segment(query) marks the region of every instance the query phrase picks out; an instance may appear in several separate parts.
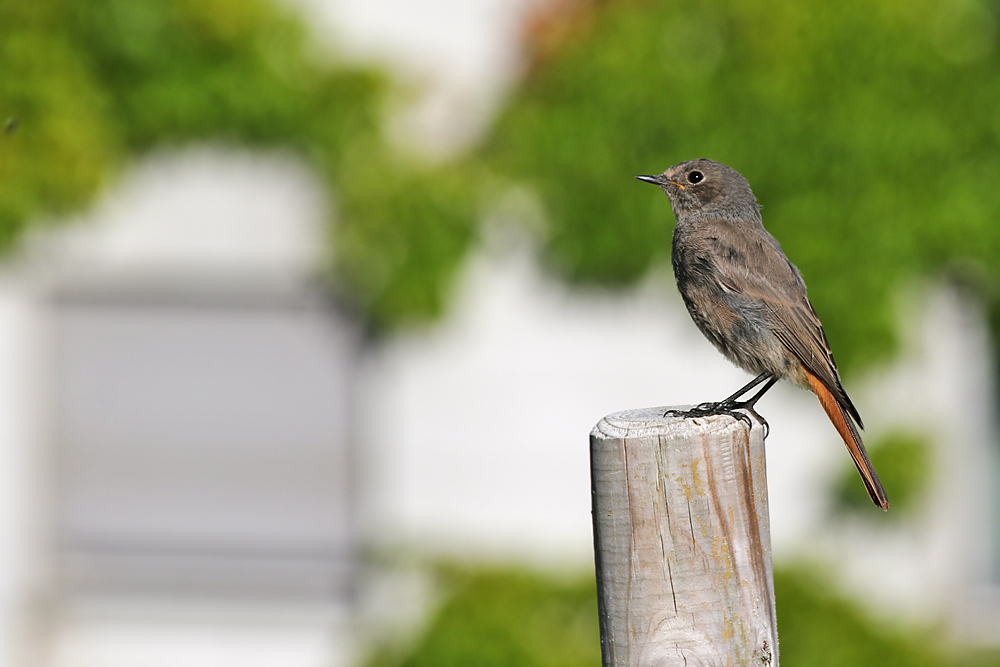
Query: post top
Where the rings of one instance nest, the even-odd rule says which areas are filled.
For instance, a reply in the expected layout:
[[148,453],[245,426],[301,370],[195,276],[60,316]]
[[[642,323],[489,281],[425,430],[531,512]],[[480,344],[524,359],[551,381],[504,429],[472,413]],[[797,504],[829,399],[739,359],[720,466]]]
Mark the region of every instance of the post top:
[[664,435],[682,430],[687,431],[693,428],[703,432],[715,432],[736,429],[743,429],[749,431],[750,427],[743,422],[727,415],[715,415],[704,417],[685,418],[677,416],[664,416],[665,411],[687,409],[692,406],[663,406],[626,410],[610,414],[601,419],[591,432],[591,438],[612,439],[620,439],[628,437],[644,437],[654,435]]

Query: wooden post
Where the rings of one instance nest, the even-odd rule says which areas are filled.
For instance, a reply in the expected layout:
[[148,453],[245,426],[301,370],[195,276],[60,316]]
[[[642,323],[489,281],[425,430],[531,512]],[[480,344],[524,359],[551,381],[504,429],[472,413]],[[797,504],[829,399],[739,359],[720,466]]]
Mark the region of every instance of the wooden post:
[[687,419],[663,416],[665,407],[615,413],[601,420],[591,434],[591,464],[595,545],[603,667],[742,666],[777,667],[778,657],[765,469],[763,428],[755,424],[753,428],[728,416]]

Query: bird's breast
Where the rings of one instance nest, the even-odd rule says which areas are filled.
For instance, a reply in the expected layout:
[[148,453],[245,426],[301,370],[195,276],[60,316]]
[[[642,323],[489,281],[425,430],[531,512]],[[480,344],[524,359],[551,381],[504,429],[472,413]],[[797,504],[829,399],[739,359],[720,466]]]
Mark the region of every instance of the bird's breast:
[[676,236],[671,258],[679,292],[691,317],[698,328],[725,356],[738,366],[754,374],[766,371],[779,376],[787,376],[792,362],[787,351],[773,331],[766,304],[728,287],[719,268],[720,250],[709,243],[699,242],[691,243],[682,237],[678,240]]

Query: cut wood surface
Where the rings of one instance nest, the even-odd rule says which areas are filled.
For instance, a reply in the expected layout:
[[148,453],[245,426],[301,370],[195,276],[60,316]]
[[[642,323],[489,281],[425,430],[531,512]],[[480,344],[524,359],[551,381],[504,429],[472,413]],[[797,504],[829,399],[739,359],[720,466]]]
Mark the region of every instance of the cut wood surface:
[[764,452],[764,429],[755,423],[753,428],[728,416],[685,419],[663,416],[666,407],[618,412],[601,420],[591,434],[593,511],[603,663],[605,667],[736,666],[777,666],[778,660]]

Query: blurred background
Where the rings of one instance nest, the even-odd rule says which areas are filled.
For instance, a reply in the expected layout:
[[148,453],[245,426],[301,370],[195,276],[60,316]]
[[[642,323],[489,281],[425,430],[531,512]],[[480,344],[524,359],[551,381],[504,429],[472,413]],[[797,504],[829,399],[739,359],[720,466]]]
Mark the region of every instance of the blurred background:
[[1000,665],[1000,460],[997,346],[1000,339],[1000,6],[985,0],[852,0],[823,4],[773,0],[710,0],[699,3],[597,0],[0,0],[0,446],[0,665],[78,667],[229,666],[579,666],[600,664],[590,520],[588,432],[601,416],[618,410],[719,399],[748,380],[701,337],[683,310],[668,264],[673,218],[666,197],[633,178],[693,157],[711,157],[743,172],[762,204],[765,223],[803,273],[867,430],[869,448],[894,506],[886,515],[871,506],[839,439],[812,395],[780,385],[758,406],[769,419],[768,471],[781,653],[788,665]]

